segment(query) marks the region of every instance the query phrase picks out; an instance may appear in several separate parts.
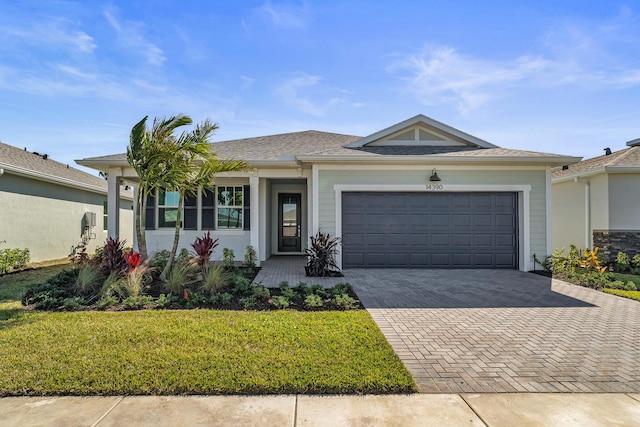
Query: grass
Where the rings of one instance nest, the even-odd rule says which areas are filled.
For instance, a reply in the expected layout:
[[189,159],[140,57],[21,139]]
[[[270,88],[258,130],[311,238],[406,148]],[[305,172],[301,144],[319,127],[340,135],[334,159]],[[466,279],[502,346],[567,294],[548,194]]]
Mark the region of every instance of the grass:
[[636,275],[613,272],[609,272],[611,273],[607,273],[614,279],[612,280],[620,281],[624,281],[622,282],[626,283],[631,280],[640,290],[640,276]]
[[606,288],[602,290],[607,293],[619,296],[636,300],[640,301],[640,291],[630,291],[615,289],[606,289]]
[[365,310],[323,312],[182,310],[161,311],[52,313],[23,310],[18,303],[22,292],[29,283],[49,277],[56,272],[42,269],[40,278],[33,271],[0,277],[0,390],[0,395],[122,395],[145,394],[245,394],[268,393],[386,393],[415,391],[415,383]]

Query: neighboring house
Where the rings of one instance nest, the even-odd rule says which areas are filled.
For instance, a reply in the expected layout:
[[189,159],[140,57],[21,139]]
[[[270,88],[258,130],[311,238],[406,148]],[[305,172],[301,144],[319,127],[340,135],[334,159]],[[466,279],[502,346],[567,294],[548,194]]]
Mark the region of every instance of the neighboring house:
[[[580,158],[500,148],[421,114],[366,137],[307,131],[213,143],[212,148],[221,158],[241,159],[250,165],[250,171],[219,174],[215,188],[186,201],[180,246],[188,248],[194,239],[208,229],[221,242],[215,257],[220,258],[223,246],[233,249],[240,260],[247,245],[252,245],[262,262],[273,255],[302,254],[310,236],[321,230],[343,239],[338,261],[341,268],[374,267],[489,268],[531,269],[533,254],[543,257],[551,252],[551,167],[576,162]],[[170,247],[173,238],[177,197],[172,191],[161,191],[149,203],[147,211],[147,241],[150,253]],[[123,154],[83,159],[77,163],[109,173],[110,198],[116,198],[121,179],[134,184],[138,178]],[[120,228],[115,222],[109,224],[109,233],[115,236]]]
[[[91,253],[95,252],[96,247],[103,244],[107,236],[106,227],[107,181],[98,177],[53,160],[43,153],[33,153],[23,149],[0,143],[0,241],[6,241],[1,248],[29,248],[32,262],[44,261],[68,257],[84,246]],[[120,205],[119,220],[127,227],[121,237],[132,245],[132,222],[133,216],[131,191],[123,191],[120,197]]]
[[616,256],[618,251],[623,251],[630,255],[640,253],[640,138],[627,143],[628,148],[607,154],[565,166],[554,168],[552,176],[553,210],[553,247],[569,249],[569,245],[573,244],[580,248],[588,248],[599,247],[608,260]]

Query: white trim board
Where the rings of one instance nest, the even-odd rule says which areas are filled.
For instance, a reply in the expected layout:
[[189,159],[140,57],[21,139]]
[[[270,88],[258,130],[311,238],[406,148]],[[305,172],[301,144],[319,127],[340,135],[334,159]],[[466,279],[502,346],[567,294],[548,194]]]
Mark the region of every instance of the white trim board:
[[[531,270],[530,205],[530,197],[531,185],[450,185],[433,183],[442,187],[437,190],[428,190],[430,184],[422,185],[382,185],[360,184],[335,184],[333,188],[335,192],[335,233],[338,238],[342,239],[342,192],[432,192],[436,193],[459,192],[513,192],[518,193],[519,249],[519,268],[522,272]],[[340,251],[337,256],[337,265],[342,269],[342,254]]]

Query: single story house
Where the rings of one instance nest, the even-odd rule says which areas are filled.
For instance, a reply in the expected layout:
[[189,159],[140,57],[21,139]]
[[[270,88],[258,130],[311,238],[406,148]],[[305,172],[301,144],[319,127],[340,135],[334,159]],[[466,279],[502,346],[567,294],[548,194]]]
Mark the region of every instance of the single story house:
[[[501,148],[423,115],[418,115],[364,137],[315,131],[298,132],[212,143],[212,149],[221,158],[244,160],[251,167],[247,172],[221,173],[216,180],[216,187],[186,202],[180,245],[185,248],[206,230],[221,241],[219,246],[233,249],[237,257],[242,257],[248,244],[253,246],[261,262],[273,255],[302,254],[310,237],[320,230],[343,239],[338,263],[341,268],[373,267],[484,268],[532,269],[532,255],[544,256],[551,252],[551,167],[576,162],[580,158]],[[173,237],[177,196],[167,188],[151,200],[147,212],[147,242],[150,253],[170,247]],[[120,179],[135,184],[137,176],[127,162],[125,153],[79,160],[79,164],[109,173],[110,200],[117,199]],[[109,233],[116,236],[122,227],[110,215]]]
[[572,243],[580,248],[600,247],[607,260],[614,258],[619,250],[632,256],[640,252],[640,139],[627,142],[628,148],[613,152],[606,148],[606,154],[576,163],[554,168],[552,172],[553,222],[553,247],[568,249]]
[[[107,236],[106,226],[107,218],[107,181],[98,177],[53,160],[47,154],[32,152],[0,142],[0,241],[4,241],[1,248],[12,248],[29,249],[32,263],[68,257],[85,246],[91,254],[104,243]],[[132,244],[133,216],[131,191],[121,191],[117,199],[120,209],[111,213],[125,226],[121,237]]]

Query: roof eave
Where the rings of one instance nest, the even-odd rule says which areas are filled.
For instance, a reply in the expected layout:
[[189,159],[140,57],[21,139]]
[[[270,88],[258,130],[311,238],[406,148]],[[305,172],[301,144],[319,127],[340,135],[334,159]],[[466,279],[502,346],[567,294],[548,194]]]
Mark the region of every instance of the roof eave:
[[575,178],[584,178],[605,173],[619,174],[632,173],[640,174],[640,166],[605,166],[583,171],[581,171],[560,176],[552,179],[552,183],[560,183],[569,181],[573,181]]
[[525,157],[519,156],[488,156],[484,157],[476,156],[454,156],[432,155],[419,156],[405,155],[392,156],[370,155],[357,156],[349,155],[301,155],[296,157],[303,162],[326,162],[349,163],[373,163],[382,164],[397,163],[440,164],[463,163],[475,163],[488,164],[492,163],[505,164],[531,164],[549,166],[558,166],[579,161],[581,158],[560,156],[546,157],[529,156]]
[[[44,182],[51,182],[68,187],[92,192],[100,194],[107,194],[108,192],[107,188],[81,183],[80,182],[68,179],[23,168],[17,167],[17,166],[0,163],[0,167],[6,171],[16,175],[32,178]],[[121,194],[121,197],[128,200],[133,200],[133,196],[126,194]]]

